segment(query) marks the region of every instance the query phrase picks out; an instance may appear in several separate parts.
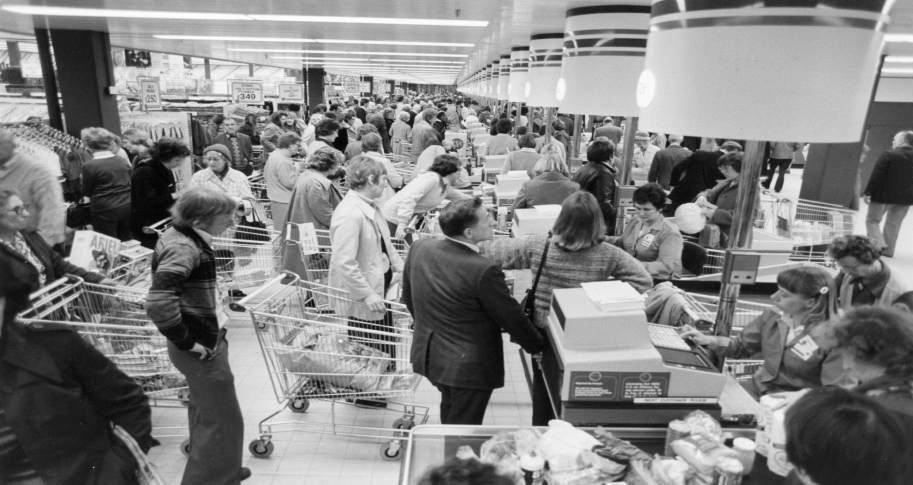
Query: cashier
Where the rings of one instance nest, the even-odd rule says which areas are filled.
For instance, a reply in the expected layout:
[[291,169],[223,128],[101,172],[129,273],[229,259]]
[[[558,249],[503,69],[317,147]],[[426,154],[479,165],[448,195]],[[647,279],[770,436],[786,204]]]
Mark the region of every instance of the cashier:
[[640,261],[653,278],[657,280],[667,280],[681,276],[681,257],[683,246],[683,239],[677,227],[666,220],[662,214],[666,201],[666,195],[661,186],[655,183],[648,183],[636,189],[633,196],[636,217],[626,226],[622,236],[608,238],[610,242],[623,249]]
[[764,363],[751,379],[740,383],[756,400],[768,393],[792,391],[825,385],[839,385],[845,382],[843,364],[840,352],[828,352],[818,347],[811,334],[816,326],[836,316],[836,286],[834,280],[826,270],[817,266],[808,266],[782,271],[777,278],[778,291],[771,296],[776,308],[767,310],[743,329],[737,336],[727,337],[706,335],[689,326],[685,326],[681,336],[713,351],[722,358],[746,359],[759,353]]

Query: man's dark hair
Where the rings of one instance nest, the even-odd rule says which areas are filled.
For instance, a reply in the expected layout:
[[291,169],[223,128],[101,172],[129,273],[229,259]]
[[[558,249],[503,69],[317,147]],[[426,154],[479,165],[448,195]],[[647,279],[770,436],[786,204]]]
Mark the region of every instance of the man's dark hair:
[[187,157],[191,155],[191,151],[183,140],[175,138],[160,138],[147,152],[152,159],[163,163],[168,162],[177,157]]
[[605,162],[609,161],[614,157],[615,149],[615,144],[608,140],[601,140],[598,138],[590,144],[587,150],[587,160],[590,162]]
[[293,103],[288,105],[288,111],[294,112],[296,113],[300,112],[301,108],[300,104]]
[[465,229],[476,225],[479,221],[477,214],[478,208],[482,206],[482,202],[480,198],[476,197],[471,199],[462,199],[451,202],[442,210],[438,221],[442,231],[447,237],[455,237],[462,236]]
[[364,98],[360,100],[359,105],[360,106],[365,106],[369,103],[369,99],[368,98]]
[[471,105],[476,105],[480,104],[475,100],[472,100],[470,104]]
[[221,114],[217,114],[212,118],[211,122],[216,125],[220,125],[224,123],[225,119],[225,116]]
[[445,463],[427,472],[422,478],[418,485],[514,485],[514,481],[510,478],[499,474],[497,470],[493,465],[473,459],[462,460],[458,458],[452,458]]
[[339,124],[335,119],[326,118],[318,122],[316,126],[315,131],[316,136],[321,137],[331,135],[338,132],[340,128]]
[[828,253],[830,257],[836,260],[849,256],[853,257],[863,264],[871,264],[882,256],[882,251],[877,242],[872,239],[865,236],[857,235],[848,235],[835,238],[828,247]]
[[498,120],[496,125],[496,129],[499,134],[509,134],[512,128],[512,124],[510,120],[506,118],[503,118]]
[[445,102],[449,104],[454,102],[453,101],[452,98],[447,98],[446,97]]
[[324,113],[328,110],[327,109],[326,105],[321,103],[316,106],[314,112],[317,113]]
[[903,423],[897,417],[876,401],[864,395],[835,386],[811,389],[786,411],[786,450],[789,461],[819,485],[840,485],[871,484],[900,485],[910,478],[912,464],[909,458],[913,452],[910,437],[905,436]]
[[339,104],[335,104],[335,103],[330,105],[329,111],[334,112],[338,112],[338,111],[341,107],[341,105]]

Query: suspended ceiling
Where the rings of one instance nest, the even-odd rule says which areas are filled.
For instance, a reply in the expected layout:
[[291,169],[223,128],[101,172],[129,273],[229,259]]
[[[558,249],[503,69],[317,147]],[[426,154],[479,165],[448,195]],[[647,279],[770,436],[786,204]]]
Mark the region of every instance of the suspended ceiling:
[[[90,29],[109,32],[112,45],[122,47],[297,69],[304,63],[328,62],[363,65],[368,57],[384,67],[363,68],[350,65],[327,67],[329,72],[372,75],[417,83],[451,84],[510,52],[512,46],[528,45],[531,34],[563,31],[565,12],[570,8],[619,2],[611,0],[343,0],[324,1],[304,0],[222,0],[215,2],[112,0],[69,1],[65,0],[0,0],[0,6],[40,6],[84,8],[106,10],[176,12],[180,18],[197,14],[240,14],[242,19],[181,18],[168,19],[53,16],[20,14],[0,9],[0,31],[30,36],[36,28]],[[895,56],[913,56],[913,0],[896,0],[887,34],[910,36],[912,42],[891,42],[886,44],[886,53]],[[413,24],[399,19],[376,23],[278,21],[274,19],[263,19],[263,15],[347,16],[361,18],[420,19]],[[170,35],[186,36],[268,38],[260,41],[156,38]],[[487,26],[457,26],[423,25],[427,21],[443,20],[488,22]],[[394,43],[431,43],[456,45],[399,45]],[[270,52],[276,50],[306,50],[315,52]],[[309,60],[282,58],[306,56]]]

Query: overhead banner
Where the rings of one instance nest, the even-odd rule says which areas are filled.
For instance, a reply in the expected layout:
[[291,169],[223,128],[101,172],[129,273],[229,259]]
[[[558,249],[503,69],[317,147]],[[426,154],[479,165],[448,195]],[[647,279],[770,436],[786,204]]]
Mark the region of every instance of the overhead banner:
[[264,91],[264,86],[262,81],[230,81],[230,92],[232,101],[239,104],[259,104],[263,103]]
[[304,87],[303,83],[278,83],[278,95],[280,102],[304,102]]
[[138,80],[140,89],[141,111],[162,110],[162,103],[159,80],[151,78],[142,78]]

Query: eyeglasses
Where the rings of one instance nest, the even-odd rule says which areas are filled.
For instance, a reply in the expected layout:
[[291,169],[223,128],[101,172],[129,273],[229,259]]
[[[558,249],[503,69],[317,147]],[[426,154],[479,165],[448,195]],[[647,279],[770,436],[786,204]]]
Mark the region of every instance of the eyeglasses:
[[23,204],[23,205],[10,209],[6,212],[13,212],[20,216],[29,209],[29,205],[27,204]]

